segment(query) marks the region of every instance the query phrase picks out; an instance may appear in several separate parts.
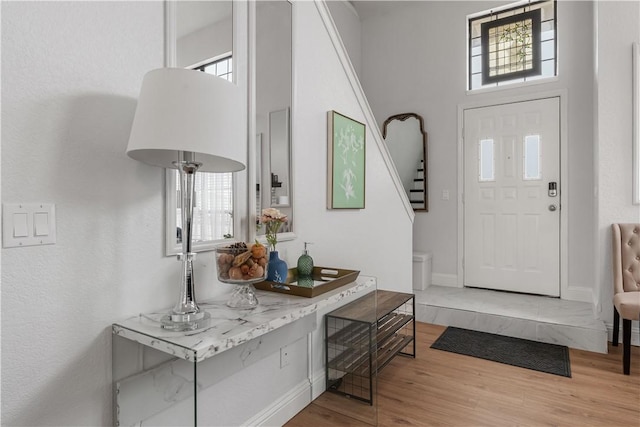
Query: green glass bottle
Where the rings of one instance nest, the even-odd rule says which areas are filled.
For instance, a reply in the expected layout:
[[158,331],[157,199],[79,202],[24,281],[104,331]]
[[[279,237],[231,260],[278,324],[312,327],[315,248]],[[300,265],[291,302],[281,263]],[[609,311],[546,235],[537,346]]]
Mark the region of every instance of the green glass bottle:
[[311,279],[314,265],[312,257],[309,255],[307,247],[308,244],[312,244],[309,242],[304,242],[304,250],[302,255],[298,258],[297,265],[298,277],[302,279]]

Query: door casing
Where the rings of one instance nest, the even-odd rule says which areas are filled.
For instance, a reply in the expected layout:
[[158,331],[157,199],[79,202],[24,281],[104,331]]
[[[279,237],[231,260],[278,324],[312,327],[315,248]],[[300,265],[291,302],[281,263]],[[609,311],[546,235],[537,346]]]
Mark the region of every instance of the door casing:
[[534,95],[524,95],[462,104],[458,105],[457,156],[457,179],[458,183],[457,194],[457,210],[458,214],[457,229],[457,287],[464,287],[464,268],[463,264],[464,246],[464,207],[463,203],[464,179],[464,128],[464,111],[468,109],[494,106],[518,102],[532,101],[554,97],[559,97],[560,104],[560,182],[564,183],[562,190],[562,204],[560,212],[560,298],[586,302],[592,302],[592,296],[581,289],[571,289],[568,285],[568,229],[567,224],[570,195],[567,190],[569,181],[567,173],[568,169],[568,150],[567,146],[568,136],[567,118],[568,114],[567,102],[568,94],[566,90],[555,90],[546,92],[541,92]]

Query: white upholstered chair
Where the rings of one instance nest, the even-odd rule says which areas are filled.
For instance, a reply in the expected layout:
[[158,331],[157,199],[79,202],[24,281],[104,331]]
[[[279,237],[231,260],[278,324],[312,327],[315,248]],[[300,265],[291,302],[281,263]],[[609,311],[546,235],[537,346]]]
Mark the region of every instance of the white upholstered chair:
[[640,320],[640,224],[612,224],[613,248],[613,276],[614,294],[613,301],[614,305],[613,346],[618,346],[620,316],[623,320],[623,373],[629,376],[630,370],[631,324],[632,320]]

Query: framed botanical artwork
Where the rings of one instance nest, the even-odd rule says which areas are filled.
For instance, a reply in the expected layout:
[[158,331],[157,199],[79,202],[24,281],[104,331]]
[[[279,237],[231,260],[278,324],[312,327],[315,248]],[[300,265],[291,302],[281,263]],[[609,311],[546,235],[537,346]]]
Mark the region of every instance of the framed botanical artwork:
[[365,183],[366,149],[365,139],[366,131],[365,125],[335,111],[328,111],[328,172],[327,209],[365,209]]

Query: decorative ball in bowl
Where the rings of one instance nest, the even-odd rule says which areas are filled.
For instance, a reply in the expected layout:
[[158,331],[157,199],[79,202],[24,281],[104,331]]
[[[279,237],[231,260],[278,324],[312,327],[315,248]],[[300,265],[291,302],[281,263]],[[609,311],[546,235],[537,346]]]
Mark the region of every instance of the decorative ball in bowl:
[[216,248],[216,256],[218,275],[218,279],[222,282],[232,284],[239,285],[227,302],[227,306],[240,309],[251,309],[257,307],[259,303],[255,293],[255,289],[252,284],[266,279],[267,273],[268,252],[267,247],[257,242],[253,244],[249,244],[242,242],[234,242],[236,243],[227,244]]
[[265,280],[267,275],[268,252],[267,247],[259,243],[248,244],[244,242],[235,242],[235,243],[223,245],[216,248],[216,256],[218,271],[218,278],[221,282],[235,284],[253,283]]

